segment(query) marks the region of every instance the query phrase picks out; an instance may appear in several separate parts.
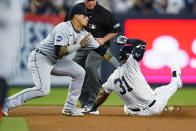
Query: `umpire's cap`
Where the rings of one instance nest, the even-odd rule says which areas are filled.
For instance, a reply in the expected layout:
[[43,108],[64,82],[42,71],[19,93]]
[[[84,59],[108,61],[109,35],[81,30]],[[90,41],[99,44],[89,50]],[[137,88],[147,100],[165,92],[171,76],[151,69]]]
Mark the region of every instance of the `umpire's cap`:
[[129,55],[131,54],[134,47],[133,45],[124,45],[120,50],[119,54],[119,58],[120,60],[124,59],[128,59]]
[[87,11],[85,7],[83,6],[85,5],[83,5],[78,4],[74,6],[70,9],[69,14],[69,19],[72,20],[75,14],[82,14],[87,16],[91,14],[88,12]]

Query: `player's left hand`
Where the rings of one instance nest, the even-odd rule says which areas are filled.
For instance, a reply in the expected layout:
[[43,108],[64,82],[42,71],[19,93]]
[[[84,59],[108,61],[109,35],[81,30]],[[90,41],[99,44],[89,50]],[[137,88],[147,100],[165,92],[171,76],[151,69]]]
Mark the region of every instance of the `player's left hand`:
[[105,42],[103,38],[95,38],[100,45],[104,45]]

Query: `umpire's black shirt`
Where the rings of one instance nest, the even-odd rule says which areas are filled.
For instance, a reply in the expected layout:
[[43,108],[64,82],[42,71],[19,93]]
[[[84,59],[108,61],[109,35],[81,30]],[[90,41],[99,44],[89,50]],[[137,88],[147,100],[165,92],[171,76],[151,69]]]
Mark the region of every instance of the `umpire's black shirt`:
[[[86,30],[91,33],[94,37],[95,38],[101,38],[105,36],[106,34],[111,33],[119,33],[121,31],[120,24],[111,12],[110,12],[102,6],[97,3],[97,4],[93,10],[88,10],[86,11],[91,12],[91,16],[89,16],[89,21],[87,27],[85,27]],[[109,47],[110,46],[110,42],[108,40],[104,45],[105,47]],[[64,21],[67,21],[68,19],[68,17],[66,17]],[[85,6],[84,3],[78,3],[80,4],[84,6]]]

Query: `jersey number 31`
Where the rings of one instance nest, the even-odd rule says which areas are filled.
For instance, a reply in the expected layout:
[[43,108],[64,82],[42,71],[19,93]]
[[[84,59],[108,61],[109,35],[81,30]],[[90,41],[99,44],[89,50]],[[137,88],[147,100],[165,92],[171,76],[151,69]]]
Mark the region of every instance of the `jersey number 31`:
[[[128,92],[132,91],[134,89],[130,87],[126,81],[123,75],[121,79],[119,78],[115,79],[114,84],[115,84],[119,83],[119,87],[123,90],[119,92],[121,93],[119,94],[123,95],[126,94],[126,90],[127,89]],[[126,89],[125,88],[124,85],[126,86]],[[123,84],[123,83],[124,83],[124,84]]]

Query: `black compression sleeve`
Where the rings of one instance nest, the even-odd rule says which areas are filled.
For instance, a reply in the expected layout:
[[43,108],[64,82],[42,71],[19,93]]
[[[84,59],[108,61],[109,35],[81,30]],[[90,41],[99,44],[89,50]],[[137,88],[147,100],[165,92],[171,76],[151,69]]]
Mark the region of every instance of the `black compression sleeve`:
[[97,48],[93,50],[102,56],[104,56],[105,52],[106,54],[107,48],[103,47],[104,46],[100,46]]
[[55,45],[55,53],[58,57],[59,56],[59,52],[61,47],[60,45]]

